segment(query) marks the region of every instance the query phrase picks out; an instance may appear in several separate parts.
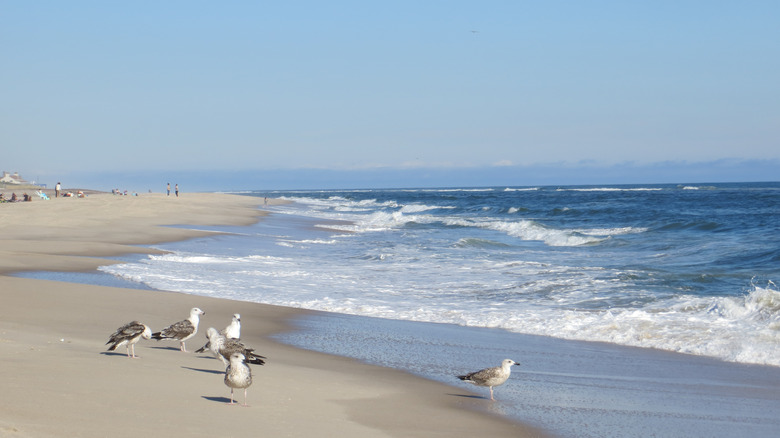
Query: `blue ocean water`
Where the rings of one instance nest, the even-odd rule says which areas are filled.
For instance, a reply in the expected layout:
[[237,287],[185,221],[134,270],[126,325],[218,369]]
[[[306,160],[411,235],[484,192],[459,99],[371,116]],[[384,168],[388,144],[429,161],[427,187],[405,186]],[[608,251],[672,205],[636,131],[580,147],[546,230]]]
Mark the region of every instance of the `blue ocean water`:
[[[270,215],[249,227],[203,227],[228,233],[158,246],[168,254],[127,256],[124,263],[99,268],[118,284],[334,312],[297,321],[301,330],[278,337],[294,345],[353,357],[458,385],[454,375],[498,363],[507,356],[521,362],[508,383],[497,390],[499,401],[487,408],[566,436],[774,436],[780,421],[780,290],[780,183],[414,189],[245,192],[247,196],[277,198],[290,202],[262,207]],[[81,274],[69,274],[67,281],[91,282]],[[693,354],[686,359],[671,352]]]
[[235,228],[236,234],[168,245],[173,254],[153,255],[136,263],[106,266],[102,270],[155,288],[358,315],[493,328],[566,339],[597,341],[709,356],[729,361],[780,366],[780,292],[774,283],[780,280],[780,183],[745,183],[739,184],[411,189],[382,190],[246,192],[248,196],[281,198],[292,202],[265,207],[272,215],[259,226]]

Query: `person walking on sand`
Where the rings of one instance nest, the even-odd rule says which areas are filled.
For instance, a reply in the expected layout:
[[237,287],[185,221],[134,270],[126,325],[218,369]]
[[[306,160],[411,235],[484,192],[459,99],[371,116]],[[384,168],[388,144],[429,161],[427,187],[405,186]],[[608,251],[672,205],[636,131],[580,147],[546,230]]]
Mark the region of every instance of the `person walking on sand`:
[[59,197],[59,196],[61,189],[61,184],[62,183],[58,182],[57,183],[55,186],[55,197]]
[[175,184],[175,194],[177,198],[179,195],[179,188],[178,184]]
[[167,183],[167,196],[170,196],[171,188],[170,183]]

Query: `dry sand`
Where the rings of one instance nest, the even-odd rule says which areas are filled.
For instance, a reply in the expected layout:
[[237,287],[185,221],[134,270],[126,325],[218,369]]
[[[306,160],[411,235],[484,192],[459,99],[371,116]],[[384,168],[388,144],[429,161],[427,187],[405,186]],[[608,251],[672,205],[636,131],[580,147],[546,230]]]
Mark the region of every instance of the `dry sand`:
[[[198,225],[242,225],[254,223],[261,215],[259,198],[220,194],[185,194],[178,198],[157,194],[134,196],[92,194],[84,198],[64,198],[0,205],[0,395],[0,437],[233,436],[448,437],[486,436],[507,437],[543,436],[543,432],[486,413],[489,402],[466,391],[412,376],[396,370],[362,364],[352,360],[289,347],[270,340],[268,336],[287,328],[286,321],[304,310],[165,292],[105,287],[9,277],[9,273],[30,270],[90,270],[115,261],[101,257],[153,250],[138,245],[191,238],[211,232],[196,229]],[[191,353],[204,344],[206,327],[225,328],[234,312],[242,314],[242,339],[268,358],[266,366],[253,366],[254,383],[249,389],[249,407],[228,404],[229,390],[223,383],[224,366],[211,356]],[[205,311],[198,335],[186,343],[189,353],[179,352],[178,343],[142,340],[135,348],[138,359],[126,358],[124,346],[113,352],[105,351],[105,342],[116,327],[137,319],[157,330],[186,317],[195,305]],[[165,227],[184,223],[192,228]]]

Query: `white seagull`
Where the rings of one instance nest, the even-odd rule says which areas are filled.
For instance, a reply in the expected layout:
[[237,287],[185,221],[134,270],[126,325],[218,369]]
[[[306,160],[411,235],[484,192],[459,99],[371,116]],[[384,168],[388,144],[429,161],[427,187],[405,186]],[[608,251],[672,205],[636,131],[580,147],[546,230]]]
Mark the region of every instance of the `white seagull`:
[[125,345],[127,350],[127,357],[136,358],[134,351],[134,345],[142,338],[149,340],[153,334],[150,328],[144,324],[137,321],[132,321],[119,328],[111,335],[106,345],[112,344],[107,351],[113,351],[121,345]]
[[240,314],[237,313],[233,315],[231,323],[227,326],[223,332],[226,338],[233,339],[240,339],[241,324],[240,319]]
[[252,383],[251,369],[245,362],[245,358],[243,354],[239,353],[233,353],[230,357],[230,361],[225,372],[224,383],[231,388],[231,397],[230,404],[234,404],[234,388],[244,389],[244,402],[243,406],[247,406],[247,389]]
[[483,369],[479,371],[473,372],[465,375],[457,376],[460,380],[471,383],[478,386],[485,386],[489,387],[490,391],[491,400],[494,400],[493,395],[493,387],[501,385],[507,381],[511,373],[511,365],[520,365],[520,364],[510,359],[505,359],[500,366]]
[[[240,339],[240,331],[241,327],[240,318],[240,314],[234,314],[231,322],[225,329],[220,332],[223,336],[229,339]],[[197,354],[211,348],[209,340],[205,345],[196,351]],[[210,338],[207,331],[206,339]]]
[[152,334],[152,338],[158,340],[168,339],[173,340],[178,340],[180,343],[180,350],[186,353],[185,341],[194,336],[197,332],[199,321],[199,316],[206,314],[201,309],[192,307],[189,318],[171,325],[161,331]]
[[266,358],[255,353],[253,349],[246,347],[243,343],[236,339],[231,339],[227,338],[217,331],[214,327],[208,328],[206,334],[209,340],[205,346],[195,351],[199,353],[209,349],[215,357],[221,360],[227,366],[230,362],[230,357],[235,353],[239,353],[243,355],[246,362],[258,365],[264,365]]

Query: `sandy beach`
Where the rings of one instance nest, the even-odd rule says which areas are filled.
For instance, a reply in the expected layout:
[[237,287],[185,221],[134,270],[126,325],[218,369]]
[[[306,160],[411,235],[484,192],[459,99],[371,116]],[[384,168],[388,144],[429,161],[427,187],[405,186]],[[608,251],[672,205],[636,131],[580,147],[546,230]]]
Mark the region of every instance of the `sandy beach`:
[[[197,226],[216,225],[249,225],[261,219],[260,198],[221,194],[185,194],[177,198],[159,194],[131,196],[92,193],[85,198],[61,198],[0,205],[0,375],[0,436],[16,437],[191,436],[338,436],[347,437],[476,436],[520,437],[545,436],[541,431],[486,413],[486,401],[473,393],[390,369],[363,364],[353,360],[294,348],[275,342],[268,337],[288,328],[287,321],[304,310],[165,292],[106,287],[11,277],[11,273],[23,271],[88,271],[115,261],[108,256],[155,251],[142,245],[192,238],[210,234]],[[265,366],[253,366],[254,384],[249,388],[248,407],[228,404],[230,391],[223,383],[223,364],[208,355],[191,353],[205,342],[206,327],[224,328],[233,313],[242,314],[242,339],[269,360]],[[106,352],[107,337],[119,326],[136,319],[157,330],[186,317],[192,306],[205,310],[198,335],[186,343],[189,353],[179,352],[178,343],[141,340],[135,349],[138,359],[128,359],[123,346],[113,352]]]

